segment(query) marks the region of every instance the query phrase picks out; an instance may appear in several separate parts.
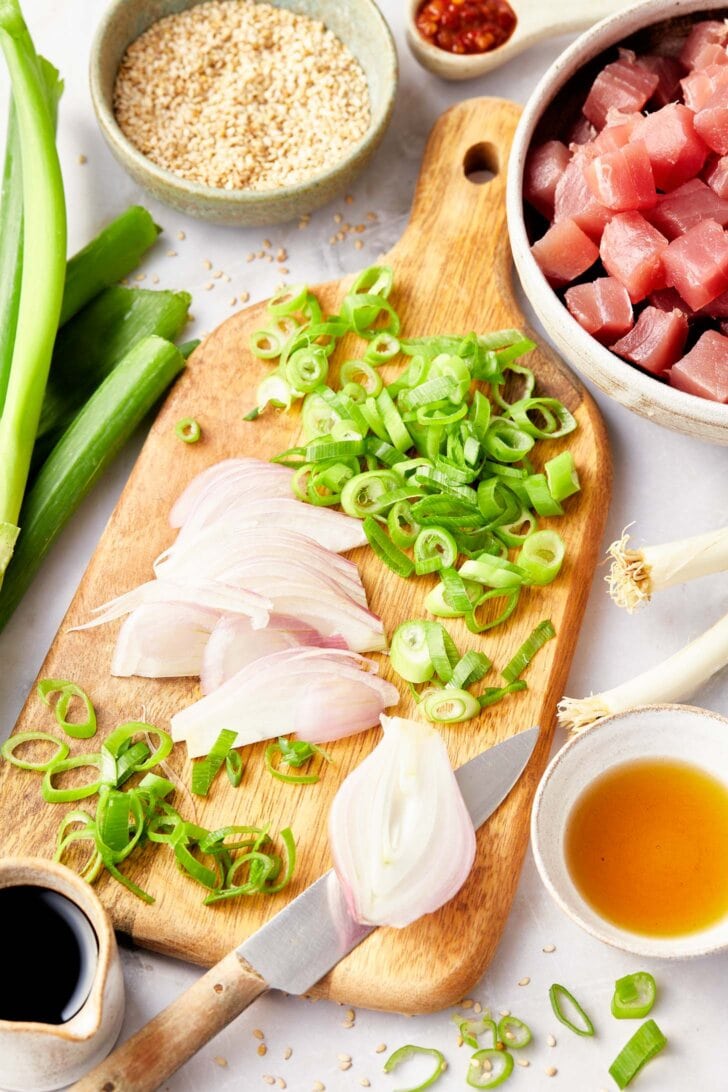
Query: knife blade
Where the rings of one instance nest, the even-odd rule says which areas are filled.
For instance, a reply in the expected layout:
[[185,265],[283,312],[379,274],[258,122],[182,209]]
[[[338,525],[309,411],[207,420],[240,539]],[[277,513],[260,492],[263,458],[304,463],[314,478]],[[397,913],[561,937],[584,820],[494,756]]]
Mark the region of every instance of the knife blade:
[[[270,987],[296,995],[305,993],[364,939],[375,927],[362,925],[351,918],[336,874],[331,870],[316,881],[237,948],[237,953],[262,976]],[[456,770],[456,778],[476,829],[486,821],[513,788],[528,762],[538,739],[539,727],[534,727],[493,746]]]
[[[359,925],[351,916],[335,873],[330,871],[309,887],[253,935],[226,956],[176,1000],[74,1085],[71,1092],[155,1092],[178,1068],[270,987],[297,994],[307,991],[372,932],[372,927]],[[456,770],[457,779],[475,827],[481,826],[514,787],[529,760],[538,739],[539,729],[534,727],[492,747]]]

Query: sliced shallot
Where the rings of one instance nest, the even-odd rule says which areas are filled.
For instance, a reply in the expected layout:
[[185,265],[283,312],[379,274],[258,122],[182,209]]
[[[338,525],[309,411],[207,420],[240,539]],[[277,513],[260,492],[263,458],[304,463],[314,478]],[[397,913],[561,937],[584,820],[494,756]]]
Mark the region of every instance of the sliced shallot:
[[171,527],[180,527],[180,539],[196,533],[208,525],[225,519],[243,510],[249,503],[275,497],[292,499],[291,485],[292,473],[288,468],[254,459],[241,458],[222,461],[200,474],[189,484],[172,508],[169,519]]
[[[211,634],[220,619],[220,612],[200,607],[194,604],[174,602],[144,603],[129,614],[119,631],[110,673],[116,677],[137,676],[154,678],[199,676],[202,669],[203,656]],[[251,632],[249,619],[245,617],[244,622]]]
[[130,613],[144,604],[155,603],[186,603],[216,611],[249,616],[254,629],[266,626],[272,605],[270,600],[256,593],[220,582],[205,580],[186,584],[163,580],[151,580],[109,601],[93,610],[95,617],[83,625],[72,628],[79,630],[89,629],[116,619]]
[[353,917],[363,924],[403,927],[442,906],[458,892],[471,870],[475,853],[475,831],[452,769],[444,742],[436,729],[426,723],[381,716],[384,735],[377,747],[343,782],[333,802],[329,819],[329,836],[334,865]]

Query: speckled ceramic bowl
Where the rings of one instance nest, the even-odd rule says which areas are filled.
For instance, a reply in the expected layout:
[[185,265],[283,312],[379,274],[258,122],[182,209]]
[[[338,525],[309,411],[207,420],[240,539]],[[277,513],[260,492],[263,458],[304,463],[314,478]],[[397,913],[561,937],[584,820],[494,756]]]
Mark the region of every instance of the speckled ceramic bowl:
[[[656,937],[639,934],[623,929],[601,917],[584,899],[574,884],[567,866],[564,844],[565,830],[570,813],[580,796],[602,774],[613,767],[644,758],[677,760],[700,768],[728,785],[728,719],[703,709],[675,704],[642,707],[604,719],[577,735],[553,759],[542,777],[534,801],[531,820],[531,842],[537,868],[548,892],[563,911],[582,928],[601,941],[636,955],[672,959],[693,957],[728,950],[728,916],[698,932],[672,937]],[[635,823],[639,822],[639,802],[635,807]]]
[[125,137],[115,119],[112,106],[113,88],[119,65],[129,44],[161,17],[190,8],[202,0],[112,0],[96,33],[91,52],[90,69],[91,96],[100,128],[114,156],[135,181],[163,203],[199,219],[240,226],[266,225],[290,220],[315,209],[350,188],[380,142],[391,117],[398,81],[397,55],[390,29],[373,0],[267,0],[275,5],[321,21],[345,43],[362,66],[368,82],[371,106],[371,122],[367,134],[344,159],[302,183],[264,191],[236,190],[230,191],[190,182],[152,163]]
[[525,293],[538,316],[564,358],[612,398],[640,415],[676,431],[718,444],[728,445],[728,407],[681,391],[659,381],[612,354],[578,324],[549,285],[530,252],[531,232],[530,212],[524,206],[522,194],[524,165],[530,144],[563,135],[577,115],[591,83],[602,66],[612,60],[616,44],[651,52],[671,43],[678,47],[694,22],[703,18],[725,18],[728,14],[728,4],[714,0],[645,0],[594,26],[562,53],[544,75],[526,105],[514,139],[509,166],[507,197],[509,234],[515,263]]

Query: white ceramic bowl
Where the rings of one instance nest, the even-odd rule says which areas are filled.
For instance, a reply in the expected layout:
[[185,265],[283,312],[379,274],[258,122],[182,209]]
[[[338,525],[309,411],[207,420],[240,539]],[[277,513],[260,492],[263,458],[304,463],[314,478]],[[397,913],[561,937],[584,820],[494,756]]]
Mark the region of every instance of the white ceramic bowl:
[[675,937],[650,937],[622,929],[599,916],[581,896],[570,876],[565,860],[564,835],[569,815],[582,792],[609,768],[642,758],[664,758],[683,761],[699,767],[728,785],[728,719],[702,709],[679,705],[655,705],[634,710],[605,719],[579,734],[556,755],[545,772],[536,793],[531,818],[531,841],[538,871],[550,895],[569,917],[594,937],[617,948],[642,956],[672,959],[702,956],[728,949],[728,916],[706,930]]
[[666,37],[677,39],[686,35],[691,24],[698,19],[725,16],[728,6],[715,0],[645,0],[596,25],[576,40],[546,72],[527,103],[516,133],[510,159],[507,193],[508,225],[514,260],[527,298],[562,355],[609,396],[640,415],[676,431],[718,444],[728,445],[728,406],[699,398],[663,384],[614,355],[583,330],[550,287],[531,254],[522,196],[523,172],[527,153],[536,132],[538,140],[559,136],[570,123],[570,112],[576,102],[581,103],[598,69],[613,58],[614,46],[634,37],[637,50]]

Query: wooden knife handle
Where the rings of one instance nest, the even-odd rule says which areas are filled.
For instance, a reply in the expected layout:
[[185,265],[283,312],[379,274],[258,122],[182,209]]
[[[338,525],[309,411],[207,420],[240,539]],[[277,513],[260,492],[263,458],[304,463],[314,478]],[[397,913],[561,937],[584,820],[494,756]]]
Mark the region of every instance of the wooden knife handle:
[[72,1086],[73,1092],[153,1092],[203,1046],[226,1026],[268,988],[267,983],[234,950],[200,978],[197,982],[82,1079]]

